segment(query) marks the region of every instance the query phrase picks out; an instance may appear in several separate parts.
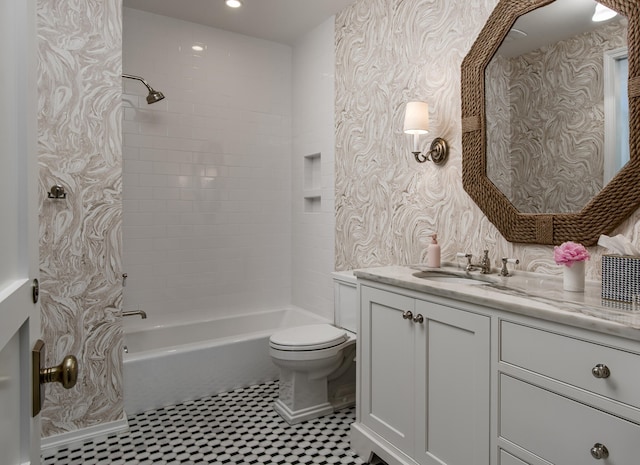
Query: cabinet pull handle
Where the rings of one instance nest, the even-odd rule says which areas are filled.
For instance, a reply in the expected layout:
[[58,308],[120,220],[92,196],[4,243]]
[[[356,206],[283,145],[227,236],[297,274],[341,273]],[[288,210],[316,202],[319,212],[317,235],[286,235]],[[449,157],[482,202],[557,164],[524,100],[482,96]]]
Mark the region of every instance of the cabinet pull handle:
[[596,443],[590,450],[591,454],[594,459],[605,459],[609,457],[609,452],[605,445],[604,445],[600,443]]
[[593,376],[600,379],[608,378],[611,374],[610,370],[606,365],[602,364],[597,364],[594,368],[593,366],[592,372]]
[[404,311],[402,315],[403,319],[412,319],[413,317],[413,315],[411,311]]
[[417,314],[413,319],[413,322],[421,324],[424,322],[424,318],[421,314]]

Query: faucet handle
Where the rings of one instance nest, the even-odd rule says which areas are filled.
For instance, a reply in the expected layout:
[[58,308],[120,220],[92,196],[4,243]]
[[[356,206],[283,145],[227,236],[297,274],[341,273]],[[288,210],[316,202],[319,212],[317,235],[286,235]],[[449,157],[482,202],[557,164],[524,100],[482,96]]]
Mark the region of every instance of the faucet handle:
[[502,276],[506,277],[511,276],[508,269],[507,268],[507,264],[510,263],[518,265],[520,260],[512,258],[508,258],[504,257],[506,258],[502,258],[502,267],[500,272],[500,276]]
[[457,254],[456,252],[456,257],[461,258],[465,258],[467,259],[467,263],[465,269],[466,271],[470,271],[472,268],[472,254],[468,253],[458,252]]

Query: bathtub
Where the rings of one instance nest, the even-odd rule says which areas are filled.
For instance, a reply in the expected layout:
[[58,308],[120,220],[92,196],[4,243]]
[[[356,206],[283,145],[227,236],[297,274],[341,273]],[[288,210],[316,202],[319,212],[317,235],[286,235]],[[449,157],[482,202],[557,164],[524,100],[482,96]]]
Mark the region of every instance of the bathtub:
[[[277,379],[279,372],[271,360],[268,343],[270,335],[283,328],[327,322],[327,320],[302,309],[288,308],[286,309],[240,315],[209,320],[144,328],[137,327],[129,332],[125,327],[124,341],[127,353],[124,354],[124,398],[125,412],[130,415],[153,409]],[[154,316],[150,315],[146,322],[152,324]]]

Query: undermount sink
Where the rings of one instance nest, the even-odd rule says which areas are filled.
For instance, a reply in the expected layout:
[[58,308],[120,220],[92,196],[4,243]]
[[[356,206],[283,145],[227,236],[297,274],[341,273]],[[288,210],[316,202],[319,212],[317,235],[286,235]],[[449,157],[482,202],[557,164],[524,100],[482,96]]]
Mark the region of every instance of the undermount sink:
[[[416,276],[421,278],[436,282],[442,282],[452,284],[477,285],[484,285],[489,283],[482,281],[477,280],[470,278],[459,277],[451,276]],[[417,273],[413,276],[418,275]]]
[[489,279],[481,275],[474,275],[476,274],[446,272],[438,270],[437,271],[419,271],[413,274],[413,276],[421,279],[425,279],[430,281],[451,284],[476,285],[484,285],[492,283]]

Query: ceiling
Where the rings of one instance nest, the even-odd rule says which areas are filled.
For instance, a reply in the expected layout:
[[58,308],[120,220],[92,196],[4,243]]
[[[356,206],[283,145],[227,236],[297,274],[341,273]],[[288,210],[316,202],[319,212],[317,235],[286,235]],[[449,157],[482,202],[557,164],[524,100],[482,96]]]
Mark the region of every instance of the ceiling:
[[[596,0],[558,0],[550,4],[532,11],[516,20],[511,32],[502,44],[498,53],[507,57],[515,57],[550,44],[558,42],[599,27],[605,23],[593,23],[592,18],[596,5]],[[618,16],[610,21],[619,21],[622,16]],[[515,31],[521,31],[527,35],[523,35]]]
[[124,7],[132,8],[225,30],[271,41],[293,45],[297,39],[349,5],[356,0],[243,0],[243,7],[236,9],[228,8],[222,0],[123,0]]

